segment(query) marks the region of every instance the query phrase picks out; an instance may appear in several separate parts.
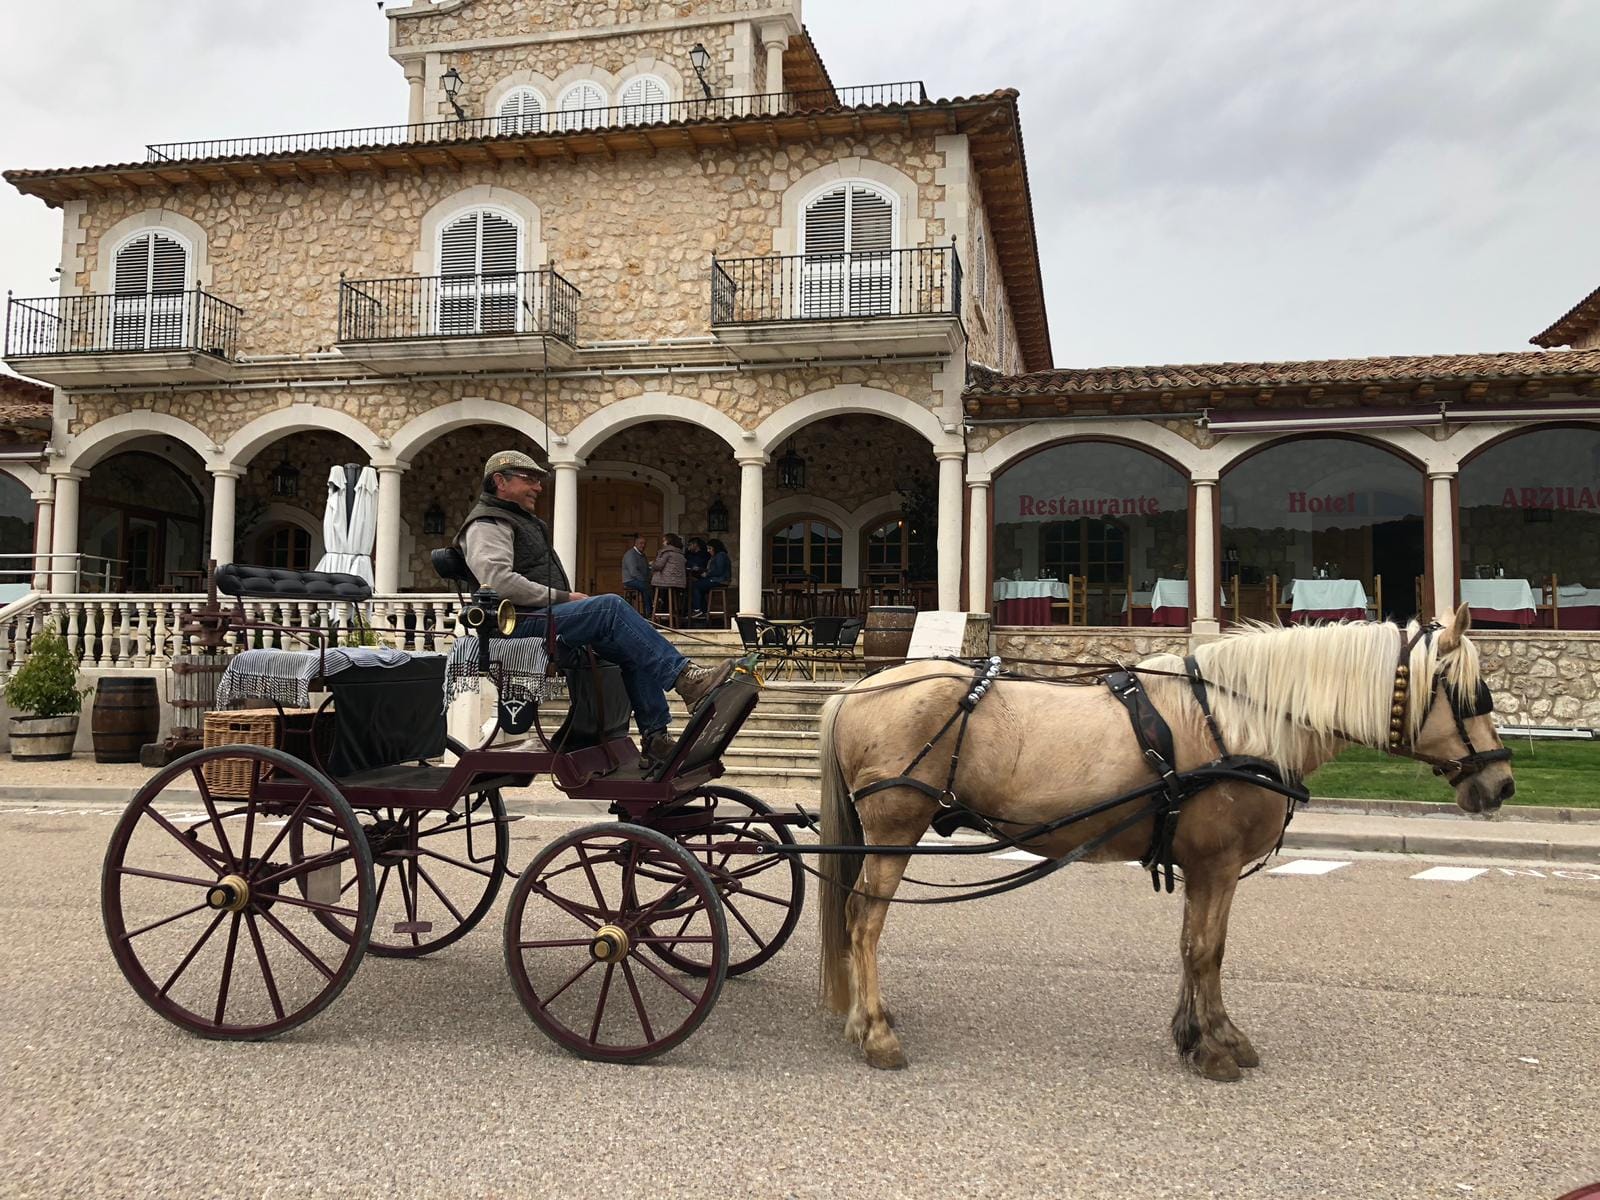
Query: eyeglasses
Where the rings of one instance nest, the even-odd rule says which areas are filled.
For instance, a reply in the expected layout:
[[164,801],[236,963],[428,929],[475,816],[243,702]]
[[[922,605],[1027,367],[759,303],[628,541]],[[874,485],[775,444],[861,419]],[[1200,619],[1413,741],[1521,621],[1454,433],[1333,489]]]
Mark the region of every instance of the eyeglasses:
[[521,479],[534,482],[541,482],[544,476],[522,470],[506,470],[506,471],[497,472],[509,478]]

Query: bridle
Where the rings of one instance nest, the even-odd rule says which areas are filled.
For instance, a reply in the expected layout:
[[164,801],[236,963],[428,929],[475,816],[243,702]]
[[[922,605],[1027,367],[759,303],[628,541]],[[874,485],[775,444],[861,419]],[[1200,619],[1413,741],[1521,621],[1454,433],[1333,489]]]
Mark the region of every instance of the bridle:
[[1390,726],[1385,752],[1391,755],[1410,758],[1428,764],[1453,787],[1478,774],[1492,764],[1512,760],[1512,751],[1506,747],[1482,751],[1476,749],[1466,728],[1466,720],[1492,714],[1494,699],[1481,678],[1470,704],[1448,684],[1443,667],[1436,670],[1430,689],[1429,699],[1416,728],[1421,731],[1441,687],[1449,698],[1456,731],[1467,753],[1456,758],[1440,759],[1416,750],[1414,736],[1410,747],[1404,744],[1408,692],[1410,687],[1410,655],[1419,640],[1427,644],[1442,626],[1435,622],[1421,626],[1408,638],[1403,630],[1393,685]]

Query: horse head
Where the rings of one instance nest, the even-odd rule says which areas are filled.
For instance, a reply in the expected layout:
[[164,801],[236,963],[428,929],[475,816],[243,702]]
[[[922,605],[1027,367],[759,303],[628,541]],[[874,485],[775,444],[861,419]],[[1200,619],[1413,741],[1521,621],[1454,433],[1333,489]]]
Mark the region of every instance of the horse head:
[[1486,814],[1497,811],[1515,792],[1509,750],[1504,747],[1493,721],[1494,698],[1479,674],[1477,651],[1465,637],[1470,625],[1470,611],[1464,603],[1442,625],[1435,647],[1434,665],[1423,717],[1412,741],[1412,752],[1429,763],[1454,786],[1458,807],[1469,813]]

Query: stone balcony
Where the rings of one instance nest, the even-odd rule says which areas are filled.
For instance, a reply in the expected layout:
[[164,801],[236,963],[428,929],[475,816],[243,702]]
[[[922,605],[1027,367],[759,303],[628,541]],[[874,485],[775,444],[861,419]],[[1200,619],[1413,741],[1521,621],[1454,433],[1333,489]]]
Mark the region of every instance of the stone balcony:
[[18,373],[64,387],[102,385],[216,382],[233,378],[241,308],[198,289],[180,291],[24,298],[9,296],[6,313],[5,360]]

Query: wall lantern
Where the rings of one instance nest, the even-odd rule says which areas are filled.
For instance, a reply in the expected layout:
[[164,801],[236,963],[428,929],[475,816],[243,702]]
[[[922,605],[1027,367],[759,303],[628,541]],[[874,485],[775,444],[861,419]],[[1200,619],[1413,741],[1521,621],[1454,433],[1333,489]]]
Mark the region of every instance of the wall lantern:
[[273,496],[280,498],[293,498],[298,496],[301,473],[286,457],[270,474],[270,483]]
[[464,81],[457,68],[453,67],[445,73],[440,80],[447,100],[454,112],[458,120],[466,120],[466,113],[457,101],[457,97],[463,85]]
[[778,474],[778,488],[785,490],[797,490],[805,487],[806,479],[806,460],[796,453],[792,439],[787,449],[777,462]]
[[707,79],[706,73],[710,63],[710,55],[701,42],[697,42],[689,53],[691,64],[699,80],[706,99],[713,99],[713,90]]
[[436,499],[423,514],[422,523],[423,534],[432,536],[441,535],[445,532],[446,515]]
[[713,535],[729,533],[729,513],[727,507],[719,496],[713,500],[707,511],[707,532]]

